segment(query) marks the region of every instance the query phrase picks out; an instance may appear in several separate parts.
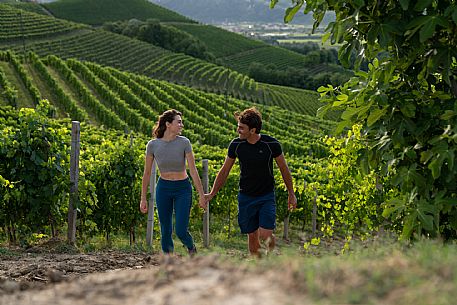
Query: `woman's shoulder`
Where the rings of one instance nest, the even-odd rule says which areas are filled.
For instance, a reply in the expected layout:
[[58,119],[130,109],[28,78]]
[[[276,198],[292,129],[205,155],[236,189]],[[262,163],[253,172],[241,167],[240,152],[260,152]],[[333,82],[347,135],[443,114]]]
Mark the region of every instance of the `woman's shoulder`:
[[157,145],[159,141],[157,141],[159,140],[155,138],[150,140],[149,140],[147,144],[148,147],[153,147]]
[[189,143],[190,143],[190,141],[187,137],[179,135],[178,137],[177,135],[177,140],[182,142]]

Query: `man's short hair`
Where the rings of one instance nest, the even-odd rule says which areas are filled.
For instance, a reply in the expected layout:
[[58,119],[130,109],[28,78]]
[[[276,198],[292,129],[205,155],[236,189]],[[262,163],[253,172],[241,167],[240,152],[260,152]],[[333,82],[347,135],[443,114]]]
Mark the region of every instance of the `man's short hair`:
[[252,107],[242,111],[241,113],[237,112],[234,113],[235,117],[240,123],[245,124],[249,127],[249,129],[255,128],[256,129],[256,133],[259,134],[261,130],[262,126],[262,120],[260,112],[254,107]]

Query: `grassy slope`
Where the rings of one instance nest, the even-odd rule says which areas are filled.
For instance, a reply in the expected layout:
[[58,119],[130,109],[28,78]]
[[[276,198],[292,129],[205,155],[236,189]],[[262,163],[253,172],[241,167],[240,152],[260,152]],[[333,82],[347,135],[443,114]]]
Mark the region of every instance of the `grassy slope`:
[[[231,99],[228,104],[224,96],[207,94],[196,90],[190,90],[185,87],[160,82],[155,85],[156,89],[146,89],[148,85],[142,81],[136,80],[141,86],[147,86],[141,89],[137,89],[135,84],[129,84],[125,80],[120,82],[121,86],[106,82],[105,85],[108,91],[119,97],[122,103],[130,104],[128,107],[134,111],[140,111],[143,118],[149,121],[151,115],[146,113],[136,104],[131,104],[132,98],[125,93],[123,88],[128,90],[153,113],[157,113],[169,108],[176,108],[191,116],[188,121],[192,122],[188,129],[197,135],[205,135],[203,141],[207,144],[221,144],[233,129],[233,123],[227,114],[253,105],[244,101]],[[265,132],[272,132],[282,141],[286,150],[300,152],[309,144],[307,139],[303,139],[300,134],[290,134],[284,131],[285,125],[296,130],[309,130],[314,123],[315,118],[296,114],[297,120],[288,123],[287,112],[275,107],[260,106],[266,118],[271,116],[271,124],[267,118],[265,124]],[[42,97],[50,100],[57,108],[60,117],[67,117],[59,99],[44,78],[30,63],[23,64],[33,84],[38,88]],[[92,124],[100,125],[104,121],[98,121],[87,105],[81,102],[80,92],[75,91],[74,86],[70,84],[54,69],[48,66],[47,70],[62,89],[81,107],[89,113],[89,119]],[[95,88],[85,77],[81,77],[80,73],[75,72],[94,97],[110,109],[118,108],[107,102],[106,94]],[[324,121],[320,120],[319,129],[314,136],[317,140],[319,134],[332,128]],[[23,83],[14,77],[10,73],[6,73],[10,83]],[[27,90],[22,86],[19,93],[25,97]],[[136,125],[125,121],[135,131]],[[4,71],[8,63],[0,62]],[[114,110],[121,118],[123,111]],[[212,131],[209,135],[204,127],[210,128]],[[134,79],[139,76],[131,75],[126,78]],[[108,72],[113,75],[117,74],[113,68],[114,73]],[[165,88],[160,90],[157,86]],[[151,93],[146,94],[146,90]]]
[[91,0],[61,0],[55,2],[43,4],[43,6],[51,12],[56,17],[86,24],[99,25],[107,21],[126,20],[134,18],[144,20],[151,18],[158,19],[162,21],[193,22],[193,21],[181,15],[157,5],[151,3],[145,0],[99,0],[95,1]]
[[189,33],[204,42],[208,47],[209,51],[213,53],[216,57],[221,59],[226,65],[242,73],[247,74],[250,63],[257,62],[264,64],[264,65],[273,64],[282,69],[289,67],[298,67],[304,64],[304,56],[286,49],[279,47],[272,46],[260,41],[250,39],[239,34],[233,33],[223,29],[208,25],[201,25],[199,24],[191,25],[179,23],[172,23],[172,25],[180,29]]
[[206,44],[210,52],[214,54],[218,58],[227,56],[253,49],[267,46],[263,42],[250,39],[243,36],[214,26],[208,25],[195,24],[191,25],[182,23],[169,23],[174,26],[194,36]]
[[[113,66],[120,69],[149,75],[145,69],[156,61],[161,60],[162,56],[175,56],[173,53],[146,43],[123,36],[105,32],[100,30],[95,31],[87,27],[82,29],[74,30],[66,33],[48,32],[45,36],[33,38],[29,37],[25,40],[27,50],[32,50],[41,55],[55,54],[60,57],[67,58],[71,57],[96,62],[108,66]],[[315,115],[315,107],[308,104],[311,96],[315,100],[315,95],[303,90],[299,98],[293,97],[285,98],[284,94],[272,94],[276,96],[281,95],[280,101],[274,98],[263,102],[260,97],[271,96],[267,94],[263,94],[261,90],[247,89],[250,84],[239,81],[231,92],[234,96],[267,104],[279,105],[287,109],[301,113]],[[188,25],[192,28],[197,30],[202,36],[206,32],[199,30],[207,28],[213,37],[220,35],[223,39],[221,43],[228,45],[232,37],[238,50],[255,47],[258,43],[238,35],[212,27]],[[205,68],[204,72],[211,68],[213,72],[203,77],[199,84],[206,84],[205,89],[214,92],[225,92],[225,87],[219,88],[225,82],[224,67],[213,66]],[[171,61],[165,68],[160,70],[158,75],[154,74],[155,77],[181,83],[190,86],[196,86],[194,75],[188,75],[186,79],[178,75],[169,75],[171,71],[177,70],[170,66],[175,61]],[[63,22],[59,30],[72,23],[66,21],[31,13],[23,14],[24,23],[33,24],[38,15],[41,23],[45,26],[46,20],[53,24]],[[17,52],[22,52],[24,47],[21,37],[20,27],[16,26],[16,39],[0,42],[0,49],[13,49]],[[195,60],[195,63],[191,63],[179,73],[187,75],[199,61]],[[230,73],[231,80],[229,84],[234,84],[237,75]],[[5,28],[0,28],[0,36],[5,32]],[[14,11],[10,15],[20,10],[10,8]],[[218,84],[213,81],[223,79]],[[221,45],[220,49],[228,49]],[[273,50],[278,48],[266,47]],[[217,43],[212,47],[217,48]],[[198,79],[202,76],[198,75]]]
[[48,39],[59,34],[66,33],[79,29],[87,28],[87,26],[82,24],[78,24],[70,21],[53,18],[49,16],[22,10],[10,5],[0,3],[0,41],[11,40],[18,40],[36,38],[44,38]]
[[279,47],[273,47],[263,42],[252,40],[243,36],[209,25],[189,24],[190,20],[183,16],[143,0],[99,0],[95,1],[83,0],[62,0],[44,5],[57,17],[89,24],[101,24],[106,21],[125,20],[133,18],[144,20],[154,17],[162,22],[170,22],[174,26],[189,33],[205,43],[208,47],[209,51],[219,58],[230,67],[242,73],[247,74],[250,62],[255,61],[265,64],[275,63],[278,68],[284,68],[291,66],[302,65],[304,56]]
[[0,65],[8,80],[15,88],[18,92],[17,96],[17,100],[18,108],[27,107],[34,107],[34,104],[30,95],[22,82],[12,66],[12,65],[6,62],[0,61]]
[[[48,14],[44,8],[40,5],[38,3],[26,2],[19,2],[11,0],[12,1],[2,1],[5,3],[12,6],[13,7],[18,8],[23,10],[40,14],[44,15],[48,15]],[[1,1],[0,1],[1,4],[3,2]]]

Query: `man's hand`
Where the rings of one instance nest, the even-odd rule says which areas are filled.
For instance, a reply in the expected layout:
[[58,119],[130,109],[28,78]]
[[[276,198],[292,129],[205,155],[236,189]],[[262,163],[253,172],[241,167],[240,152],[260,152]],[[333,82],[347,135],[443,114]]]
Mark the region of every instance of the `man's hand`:
[[207,196],[203,195],[199,197],[199,205],[202,209],[206,210],[208,205],[208,200],[207,202],[206,197]]
[[294,193],[292,192],[293,193],[289,193],[288,198],[288,210],[290,211],[296,209],[297,205],[297,199]]
[[144,214],[146,214],[148,211],[147,200],[142,198],[140,202],[140,211]]
[[214,196],[215,195],[213,195],[210,193],[206,193],[204,196],[206,201],[208,202],[211,201]]

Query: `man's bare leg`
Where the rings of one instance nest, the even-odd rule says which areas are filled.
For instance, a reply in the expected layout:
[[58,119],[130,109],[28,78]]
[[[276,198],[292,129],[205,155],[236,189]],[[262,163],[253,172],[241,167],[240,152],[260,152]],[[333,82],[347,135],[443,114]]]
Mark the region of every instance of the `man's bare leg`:
[[272,230],[261,228],[258,229],[259,235],[258,233],[260,241],[265,242],[267,249],[267,251],[271,251],[274,249],[275,245],[275,237]]
[[260,248],[259,235],[259,230],[257,230],[253,232],[248,234],[248,246],[250,254],[254,256],[260,257],[259,248]]
[[261,246],[259,243],[264,242],[267,248],[266,250],[268,251],[272,251],[274,249],[275,245],[275,237],[272,230],[261,228],[259,228],[259,229],[253,232],[248,234],[248,244],[249,250],[251,255],[259,257],[261,256],[259,250]]

